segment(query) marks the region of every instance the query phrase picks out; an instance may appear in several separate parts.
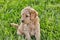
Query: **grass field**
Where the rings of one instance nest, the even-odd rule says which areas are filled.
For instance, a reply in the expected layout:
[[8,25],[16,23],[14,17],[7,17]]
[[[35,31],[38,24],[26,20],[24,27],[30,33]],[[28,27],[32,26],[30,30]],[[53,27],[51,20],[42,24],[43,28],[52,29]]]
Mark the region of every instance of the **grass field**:
[[18,23],[19,25],[21,16],[21,11],[24,7],[29,6],[30,6],[36,10],[38,11],[40,20],[40,24],[41,36],[41,40],[60,40],[60,0],[0,0],[0,40],[26,40],[22,37],[17,35],[16,30],[16,28],[12,28],[14,27],[10,26],[10,23],[15,22],[13,23]]

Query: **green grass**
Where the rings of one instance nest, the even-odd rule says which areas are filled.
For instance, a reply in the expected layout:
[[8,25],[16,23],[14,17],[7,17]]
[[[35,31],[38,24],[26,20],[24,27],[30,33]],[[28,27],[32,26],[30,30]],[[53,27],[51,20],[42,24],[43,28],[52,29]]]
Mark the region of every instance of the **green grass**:
[[40,20],[40,26],[41,36],[41,40],[60,40],[60,0],[0,0],[0,40],[24,40],[24,38],[20,36],[18,36],[16,32],[16,28],[13,28],[10,24],[10,23],[14,23],[12,22],[20,24],[18,23],[21,21],[19,21],[21,17],[21,11],[24,7],[29,6],[30,6],[36,10],[38,11]]

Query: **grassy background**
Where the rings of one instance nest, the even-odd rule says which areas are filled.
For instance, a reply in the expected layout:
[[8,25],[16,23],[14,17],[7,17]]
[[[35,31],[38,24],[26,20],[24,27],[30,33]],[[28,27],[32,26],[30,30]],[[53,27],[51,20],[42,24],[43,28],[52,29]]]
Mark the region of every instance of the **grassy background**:
[[41,30],[41,40],[60,40],[60,0],[0,0],[0,40],[24,40],[24,38],[17,35],[16,30],[16,29],[10,26],[10,23],[15,22],[13,23],[18,23],[18,25],[20,21],[19,21],[21,17],[21,14],[20,16],[21,12],[20,14],[21,11],[24,7],[29,6],[30,6],[36,10],[37,10],[39,14],[40,22],[41,28],[40,26]]

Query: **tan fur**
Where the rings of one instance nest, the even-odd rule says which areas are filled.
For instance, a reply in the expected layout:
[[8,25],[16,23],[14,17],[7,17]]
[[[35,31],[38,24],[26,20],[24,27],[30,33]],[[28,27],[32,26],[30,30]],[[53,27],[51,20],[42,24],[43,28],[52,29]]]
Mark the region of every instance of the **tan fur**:
[[[23,23],[22,21],[20,25],[12,23],[10,24],[16,27],[17,29],[17,34],[21,35],[25,35],[25,36],[27,40],[31,40],[31,36],[34,35],[36,39],[36,40],[40,40],[40,26],[39,21],[38,12],[32,8],[30,7],[28,7],[24,8],[21,12],[21,16],[22,14],[21,20],[25,20],[24,21]],[[26,16],[27,16],[27,17],[26,18]]]

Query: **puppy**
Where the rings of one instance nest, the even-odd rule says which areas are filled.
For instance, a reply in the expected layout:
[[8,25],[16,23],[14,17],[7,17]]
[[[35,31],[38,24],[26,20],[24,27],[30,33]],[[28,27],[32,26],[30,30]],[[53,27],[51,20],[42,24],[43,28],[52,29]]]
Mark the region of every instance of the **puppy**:
[[29,7],[24,7],[26,8],[22,9],[21,14],[22,18],[21,16],[21,24],[20,25],[13,23],[11,23],[11,25],[16,27],[17,29],[17,34],[21,35],[25,35],[25,36],[27,40],[31,40],[31,36],[35,36],[36,40],[40,40],[40,26],[39,21],[38,12],[32,8],[28,6]]

